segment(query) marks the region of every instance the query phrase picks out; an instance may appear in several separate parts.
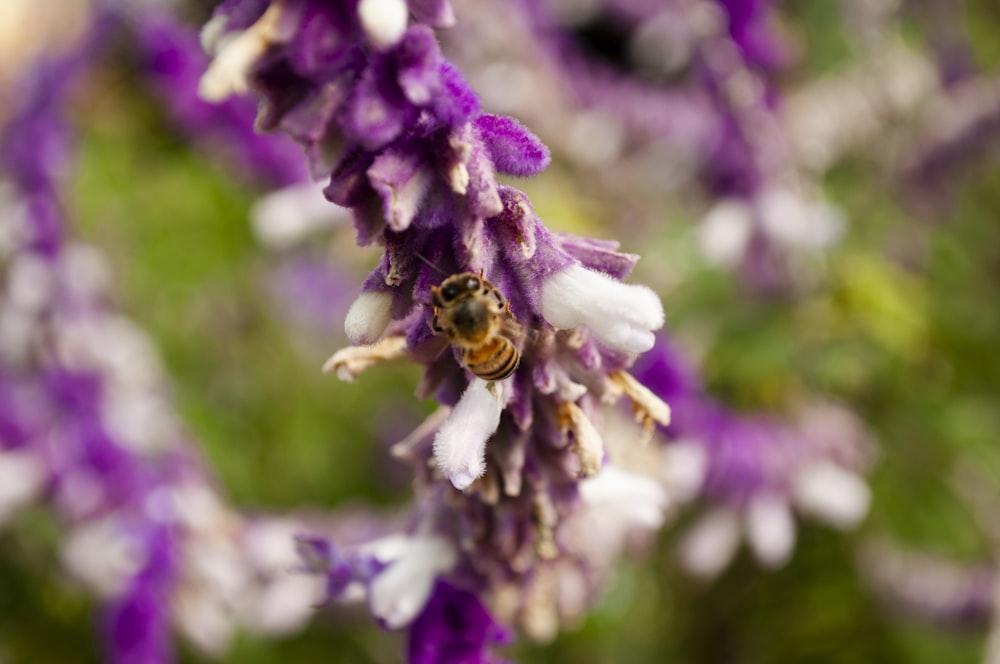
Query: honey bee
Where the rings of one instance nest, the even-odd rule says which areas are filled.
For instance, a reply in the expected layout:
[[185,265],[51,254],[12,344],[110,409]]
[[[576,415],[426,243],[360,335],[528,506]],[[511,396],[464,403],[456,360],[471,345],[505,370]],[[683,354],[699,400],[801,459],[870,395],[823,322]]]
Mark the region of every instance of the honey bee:
[[434,312],[432,328],[435,333],[444,334],[461,352],[462,364],[476,376],[488,381],[506,379],[517,369],[520,361],[520,352],[514,342],[520,335],[520,328],[511,316],[508,300],[481,274],[466,272],[450,276],[438,287],[431,287]]

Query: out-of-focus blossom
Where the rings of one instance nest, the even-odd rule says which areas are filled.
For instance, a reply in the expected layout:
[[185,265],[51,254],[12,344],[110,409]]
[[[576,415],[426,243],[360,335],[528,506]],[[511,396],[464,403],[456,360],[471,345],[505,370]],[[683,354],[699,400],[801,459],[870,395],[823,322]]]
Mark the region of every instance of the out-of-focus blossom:
[[796,528],[793,514],[796,510],[841,529],[851,529],[863,519],[869,507],[870,491],[862,476],[871,463],[872,442],[860,422],[845,408],[826,403],[805,408],[791,421],[764,414],[732,414],[704,393],[691,369],[666,338],[660,338],[655,348],[640,360],[635,374],[660,396],[672,402],[677,416],[666,432],[672,440],[667,448],[665,481],[676,497],[698,498],[706,513],[680,538],[680,562],[695,575],[713,578],[727,566],[744,537],[758,561],[767,568],[783,567],[794,550]]
[[111,269],[96,249],[69,241],[69,217],[63,210],[62,193],[70,175],[72,136],[67,117],[72,86],[98,51],[107,24],[97,21],[80,42],[36,63],[25,75],[0,140],[0,176],[4,177],[0,212],[0,264],[4,286],[0,295],[0,431],[0,472],[11,476],[0,493],[0,513],[7,520],[27,503],[45,501],[65,525],[61,561],[103,603],[103,628],[109,662],[167,662],[172,658],[172,632],[179,631],[205,652],[221,654],[237,626],[274,634],[296,628],[311,616],[311,605],[320,597],[315,579],[287,574],[296,559],[291,534],[302,526],[291,522],[279,531],[284,555],[275,556],[273,537],[261,534],[281,521],[264,518],[248,520],[223,503],[173,411],[157,355],[145,333],[110,307]]

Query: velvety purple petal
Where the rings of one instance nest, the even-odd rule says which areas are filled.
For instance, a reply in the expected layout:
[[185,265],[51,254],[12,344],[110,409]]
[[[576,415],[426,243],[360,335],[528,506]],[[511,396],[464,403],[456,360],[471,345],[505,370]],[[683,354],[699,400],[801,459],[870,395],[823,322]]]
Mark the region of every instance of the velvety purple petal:
[[366,172],[374,161],[374,155],[370,152],[359,149],[345,150],[330,176],[330,183],[324,190],[325,197],[331,202],[344,207],[354,207],[363,201],[372,191],[368,183]]
[[475,117],[480,111],[479,99],[458,70],[448,62],[442,62],[440,69],[440,75],[442,83],[442,91],[431,100],[431,107],[434,114],[443,124],[450,126],[458,126]]
[[496,661],[486,649],[491,646],[509,643],[511,636],[491,616],[475,594],[438,580],[423,611],[410,626],[408,635],[407,664],[485,664]]
[[343,114],[343,129],[348,136],[368,149],[376,149],[393,140],[416,115],[416,110],[406,99],[396,80],[394,68],[387,54],[372,55],[371,61],[356,86]]
[[500,172],[520,177],[524,177],[537,174],[546,168],[550,161],[550,155],[546,146],[533,134],[513,118],[484,114],[475,119],[474,125],[496,168]]
[[416,215],[425,195],[433,180],[433,172],[427,166],[423,153],[402,149],[389,149],[378,156],[367,171],[368,180],[373,189],[382,197],[383,213],[390,228],[396,232],[408,228]]
[[413,26],[407,30],[395,52],[398,64],[398,82],[408,100],[415,105],[426,105],[432,100],[433,96],[441,87],[441,66],[442,60],[437,41],[432,31],[424,26]]
[[568,254],[587,267],[609,275],[619,280],[629,275],[639,259],[639,255],[622,253],[614,250],[618,247],[618,242],[587,238],[564,233],[556,233],[555,237],[561,248]]
[[305,9],[297,32],[287,45],[287,57],[297,73],[311,79],[324,78],[341,67],[352,57],[351,53],[356,47],[351,38],[352,26],[347,21],[346,12],[337,6],[324,3],[311,2]]

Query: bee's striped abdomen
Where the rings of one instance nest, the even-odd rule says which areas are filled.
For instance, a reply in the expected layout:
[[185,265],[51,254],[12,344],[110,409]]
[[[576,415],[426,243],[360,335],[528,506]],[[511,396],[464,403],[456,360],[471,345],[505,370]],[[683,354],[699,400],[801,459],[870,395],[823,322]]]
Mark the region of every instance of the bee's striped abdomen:
[[484,380],[501,380],[510,376],[518,367],[520,359],[520,353],[510,340],[502,336],[496,336],[489,342],[478,347],[465,349],[463,353],[463,361],[466,367],[474,374]]

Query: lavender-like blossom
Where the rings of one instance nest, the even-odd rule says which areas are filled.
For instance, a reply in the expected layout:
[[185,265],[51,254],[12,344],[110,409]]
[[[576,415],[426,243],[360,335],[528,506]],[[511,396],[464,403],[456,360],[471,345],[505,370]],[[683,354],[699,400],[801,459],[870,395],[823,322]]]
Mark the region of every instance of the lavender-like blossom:
[[[258,127],[284,130],[304,144],[315,171],[331,173],[326,197],[352,211],[359,244],[384,246],[382,259],[367,280],[344,322],[349,340],[370,346],[343,349],[325,366],[347,380],[377,361],[407,355],[427,368],[417,394],[435,397],[443,406],[394,450],[417,469],[417,504],[409,527],[396,537],[345,550],[318,538],[304,541],[308,566],[326,572],[332,599],[366,596],[373,615],[388,628],[410,627],[410,661],[487,661],[483,643],[493,640],[485,614],[459,636],[442,605],[479,601],[537,638],[551,638],[561,622],[595,594],[585,589],[567,606],[557,591],[566,575],[592,589],[602,574],[573,544],[568,534],[574,515],[586,509],[580,479],[608,474],[604,441],[596,424],[602,404],[627,396],[646,430],[669,421],[668,407],[625,372],[635,355],[653,346],[652,331],[663,324],[662,306],[649,288],[622,283],[638,257],[617,252],[617,243],[553,233],[540,221],[524,193],[496,181],[497,172],[524,178],[544,169],[549,159],[546,147],[514,119],[484,114],[477,98],[457,70],[441,55],[432,27],[452,22],[446,3],[364,0],[335,8],[321,2],[225,3],[205,28],[205,41],[216,56],[202,80],[202,95],[212,99],[253,88],[262,98]],[[518,331],[509,333],[519,355],[520,367],[508,379],[487,382],[468,371],[446,337],[432,331],[432,292],[447,276],[467,272],[494,286]],[[655,493],[637,527],[654,528],[666,502]],[[455,660],[454,649],[470,651],[469,660]]]
[[810,405],[791,421],[767,414],[739,414],[731,412],[704,393],[693,371],[666,338],[660,338],[654,350],[642,357],[635,372],[657,395],[672,402],[678,415],[665,432],[671,440],[667,448],[667,484],[677,498],[699,498],[707,513],[682,536],[679,553],[682,565],[697,576],[714,577],[728,565],[744,536],[759,563],[771,569],[785,565],[793,552],[796,531],[793,509],[844,530],[854,527],[866,516],[871,493],[861,476],[871,464],[872,446],[869,434],[848,410],[832,404]]
[[218,655],[237,626],[275,634],[294,629],[309,617],[317,595],[315,579],[286,574],[296,559],[291,535],[302,527],[292,519],[246,519],[224,504],[174,413],[156,354],[144,332],[110,308],[110,269],[99,251],[73,241],[61,195],[71,171],[72,133],[66,118],[74,84],[99,52],[107,24],[95,21],[82,42],[46,56],[25,73],[18,100],[0,137],[0,266],[4,285],[0,297],[0,469],[0,516],[6,521],[27,504],[42,501],[58,516],[66,533],[61,549],[62,564],[100,600],[109,662],[170,662],[173,631],[185,634],[199,649]]

